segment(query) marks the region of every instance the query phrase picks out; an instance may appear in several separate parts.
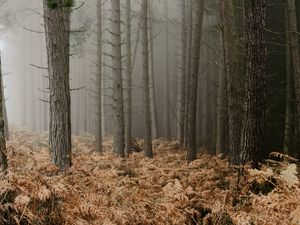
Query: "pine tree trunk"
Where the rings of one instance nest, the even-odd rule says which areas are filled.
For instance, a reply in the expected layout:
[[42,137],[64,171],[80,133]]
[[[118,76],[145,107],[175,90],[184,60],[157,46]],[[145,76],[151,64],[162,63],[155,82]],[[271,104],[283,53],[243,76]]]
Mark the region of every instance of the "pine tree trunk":
[[126,0],[126,69],[127,85],[126,90],[127,88],[127,102],[126,107],[127,105],[126,122],[126,130],[125,135],[126,133],[125,140],[125,150],[126,154],[130,154],[131,152],[132,127],[132,61],[131,56],[132,58],[131,41],[131,0]]
[[244,120],[242,136],[242,148],[241,159],[243,164],[249,162],[251,162],[255,168],[259,168],[259,162],[262,161],[265,144],[265,119],[266,97],[265,89],[266,75],[266,48],[265,44],[266,14],[266,0],[254,0],[252,1],[245,1],[245,43],[246,79],[246,94]]
[[188,112],[188,128],[187,151],[187,160],[190,161],[197,159],[196,152],[196,122],[197,100],[198,79],[199,71],[199,64],[201,44],[202,30],[202,26],[204,7],[204,0],[198,0],[194,1],[195,19],[193,38],[193,45],[192,50],[193,48],[192,59],[192,68],[190,78],[190,85]]
[[229,135],[229,160],[231,164],[238,164],[240,160],[239,158],[240,150],[241,138],[243,111],[243,105],[242,101],[243,97],[242,90],[242,80],[241,76],[239,72],[239,64],[237,56],[236,35],[233,6],[232,0],[219,0],[220,6],[221,17],[222,25],[223,49],[224,53],[224,61],[227,80],[228,105]]
[[113,148],[115,153],[123,158],[125,155],[124,151],[125,145],[125,132],[124,115],[123,96],[122,73],[121,45],[121,32],[120,23],[121,25],[120,16],[120,0],[111,0],[111,17],[112,29],[111,33],[112,55],[112,67],[113,85],[114,119],[115,123],[114,128],[114,139]]
[[180,0],[181,2],[181,65],[179,78],[178,93],[178,113],[177,134],[180,146],[182,146],[184,142],[184,115],[186,104],[185,106],[186,84],[185,85],[186,77],[186,48],[187,44],[186,39],[186,7],[185,0]]
[[[48,1],[44,0],[44,17],[46,36],[46,44],[48,61],[49,73],[50,108],[50,115],[49,138],[51,155],[53,163],[57,165],[62,170],[69,168],[72,164],[71,145],[71,111],[70,107],[71,105],[69,81],[69,46],[70,24],[70,8],[66,6],[63,6],[61,0],[54,0],[51,6]],[[54,5],[55,2],[57,6]]]
[[[293,67],[294,75],[293,74],[294,80],[294,84],[296,99],[296,112],[295,117],[296,115],[295,122],[296,122],[295,129],[296,127],[295,134],[295,140],[299,140],[298,139],[298,135],[299,135],[298,131],[300,122],[300,60],[298,36],[297,27],[297,22],[296,9],[295,0],[288,0],[287,3],[288,26],[289,38],[289,45],[291,53],[291,59]],[[298,143],[297,141],[295,142]]]
[[166,36],[164,37],[166,38],[165,43],[165,52],[166,50],[165,57],[165,61],[166,59],[165,66],[165,80],[164,99],[165,97],[164,104],[164,108],[165,106],[164,113],[165,137],[168,139],[170,139],[171,135],[170,116],[170,106],[171,108],[170,101],[170,86],[169,61],[169,25],[168,4],[168,0],[165,0],[164,3],[164,12],[166,20],[165,25]]
[[[0,102],[1,100],[0,107],[0,163],[2,172],[5,174],[7,173],[8,164],[7,159],[6,147],[5,132],[5,125],[4,114],[4,110],[3,105],[4,107],[3,98],[3,88],[1,88],[0,91]],[[2,65],[1,54],[0,57],[0,81],[1,85],[3,82],[3,78]]]
[[149,64],[148,33],[148,0],[143,0],[142,3],[143,16],[142,21],[142,35],[143,57],[143,69],[144,91],[144,102],[145,124],[146,129],[145,136],[145,146],[144,144],[145,155],[150,158],[154,157],[153,156],[152,147],[151,126],[150,104],[149,80]]
[[98,153],[102,153],[102,101],[102,0],[97,0],[97,84],[96,82],[97,88],[97,99],[96,97],[97,103],[97,107],[96,116],[97,120],[96,127],[96,150]]
[[[8,140],[9,140],[9,131],[8,120],[7,113],[6,102],[5,98],[4,85],[3,77],[2,76],[1,83],[2,98],[3,110],[4,126],[5,139]],[[0,65],[1,67],[1,63]]]
[[150,73],[151,71],[150,78],[150,100],[152,128],[152,137],[155,139],[159,138],[158,137],[158,127],[157,110],[156,103],[155,84],[155,74],[154,55],[154,45],[153,22],[154,18],[153,17],[153,1],[149,1],[149,35],[150,39],[149,43],[150,57]]

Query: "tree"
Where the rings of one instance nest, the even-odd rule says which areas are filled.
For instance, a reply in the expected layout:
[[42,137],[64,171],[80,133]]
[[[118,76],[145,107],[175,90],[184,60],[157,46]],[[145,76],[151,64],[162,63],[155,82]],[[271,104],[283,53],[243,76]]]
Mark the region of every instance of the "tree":
[[143,69],[144,91],[144,102],[145,124],[146,131],[145,136],[145,155],[150,158],[154,157],[153,156],[152,147],[151,125],[150,103],[149,81],[149,53],[148,32],[148,0],[143,0],[142,3],[142,35],[143,57]]
[[185,0],[180,0],[181,2],[181,66],[179,74],[178,97],[178,116],[177,131],[179,143],[181,145],[183,145],[184,141],[184,116],[185,110],[186,104],[185,106],[186,84],[185,85],[186,77],[186,48],[187,44],[186,39],[187,35],[186,34],[186,4]]
[[113,98],[114,116],[115,124],[114,129],[114,133],[113,148],[115,153],[123,158],[125,155],[124,151],[125,145],[125,132],[124,115],[123,96],[122,73],[121,45],[121,30],[120,26],[121,22],[120,17],[120,0],[111,0],[111,17],[112,29],[111,33],[112,57],[112,65],[113,87]]
[[100,153],[102,153],[102,105],[102,0],[98,0],[97,3],[97,85],[97,109],[96,114],[97,112],[96,119],[97,117],[96,136],[96,151]]
[[44,18],[46,37],[46,42],[48,65],[49,81],[50,103],[50,114],[49,137],[51,157],[54,164],[55,164],[62,170],[69,168],[72,164],[71,145],[71,107],[69,79],[69,55],[70,46],[69,42],[70,34],[70,11],[74,3],[73,1],[51,0],[43,0]]
[[187,160],[190,161],[197,159],[196,152],[197,148],[196,143],[196,127],[195,123],[196,119],[197,103],[197,94],[198,84],[199,64],[201,44],[202,30],[202,26],[204,7],[204,0],[198,0],[194,1],[195,19],[194,25],[192,55],[192,67],[190,77],[190,81],[189,88],[190,86],[189,96],[188,115],[188,119],[187,124],[188,124],[187,147]]
[[126,133],[125,140],[125,150],[126,154],[130,154],[131,152],[132,127],[132,60],[131,39],[131,0],[126,0],[126,65],[127,91],[127,102],[126,107],[127,105],[126,124],[126,130],[125,135]]
[[[3,104],[4,106],[3,99],[3,90],[1,87],[0,92],[0,102],[1,100],[0,107],[0,159],[1,169],[4,174],[8,173],[7,172],[8,164],[7,160],[6,147],[5,132],[4,127],[5,129],[5,123],[3,109]],[[1,56],[0,57],[0,81],[1,85],[3,81],[2,65]]]
[[[9,130],[8,121],[7,112],[5,96],[4,87],[4,82],[2,77],[1,81],[1,85],[2,97],[3,110],[4,126],[4,131],[6,140],[9,140]],[[0,62],[0,67],[1,65],[1,64]],[[0,57],[1,58],[1,55]],[[1,59],[0,60],[1,61]]]
[[152,132],[152,136],[154,139],[158,138],[158,120],[156,102],[155,83],[155,77],[154,48],[154,40],[155,38],[153,32],[154,22],[153,1],[149,1],[149,35],[150,41],[149,39],[150,65],[150,98],[151,118],[152,124],[151,122]]
[[240,75],[238,57],[237,58],[236,33],[234,19],[233,3],[232,0],[219,0],[220,8],[221,19],[222,29],[223,48],[224,58],[224,62],[227,79],[228,106],[229,132],[229,152],[230,150],[229,159],[231,164],[238,164],[240,160],[239,157],[240,152],[241,136],[243,113],[243,105],[242,101],[243,97],[242,90],[242,79]]
[[246,0],[244,5],[245,15],[245,51],[246,73],[246,84],[245,107],[243,127],[242,138],[242,148],[241,159],[243,164],[249,162],[253,163],[253,167],[258,168],[259,164],[262,160],[265,142],[265,119],[266,97],[265,89],[266,69],[266,48],[265,43],[266,13],[266,0],[254,0],[252,1]]

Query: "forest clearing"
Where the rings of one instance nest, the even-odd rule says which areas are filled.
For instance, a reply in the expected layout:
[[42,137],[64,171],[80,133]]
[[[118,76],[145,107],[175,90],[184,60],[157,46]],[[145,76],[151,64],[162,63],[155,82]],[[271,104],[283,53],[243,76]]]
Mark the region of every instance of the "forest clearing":
[[84,225],[101,224],[105,225],[118,224],[150,224],[176,224],[181,225],[185,224],[224,225],[263,224],[268,225],[277,224],[294,225],[300,223],[300,191],[298,177],[294,178],[296,171],[292,170],[288,174],[283,173],[291,164],[287,162],[277,162],[275,167],[264,166],[261,171],[245,168],[245,176],[237,183],[238,175],[236,170],[229,168],[226,161],[218,156],[200,155],[198,159],[188,165],[185,160],[185,152],[179,148],[178,143],[164,140],[153,140],[155,159],[146,159],[142,153],[133,153],[127,160],[112,156],[112,141],[110,137],[104,141],[104,155],[101,156],[94,151],[94,137],[89,135],[73,138],[74,149],[73,166],[64,173],[59,173],[59,169],[54,165],[50,163],[50,157],[47,145],[47,136],[18,130],[13,130],[12,140],[8,142],[10,172],[0,184],[0,197],[1,201],[0,212],[0,224],[73,224]]

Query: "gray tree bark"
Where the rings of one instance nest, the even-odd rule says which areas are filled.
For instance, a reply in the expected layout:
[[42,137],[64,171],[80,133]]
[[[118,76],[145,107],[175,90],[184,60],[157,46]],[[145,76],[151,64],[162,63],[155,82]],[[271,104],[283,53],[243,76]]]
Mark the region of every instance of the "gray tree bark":
[[126,0],[126,69],[127,85],[126,90],[127,88],[127,102],[126,107],[127,105],[126,120],[126,130],[125,135],[126,133],[125,140],[125,150],[126,154],[130,154],[131,152],[132,127],[132,60],[131,39],[131,0]]
[[245,46],[246,54],[245,52],[246,72],[246,95],[244,119],[242,138],[242,148],[241,159],[243,164],[248,162],[252,163],[253,167],[258,168],[261,161],[262,161],[265,144],[265,119],[266,97],[265,89],[266,67],[266,47],[265,43],[266,39],[265,37],[266,21],[266,0],[246,0],[244,5],[245,13]]
[[72,164],[71,145],[71,112],[70,108],[71,104],[69,81],[69,49],[70,21],[70,6],[65,6],[61,0],[53,0],[51,6],[47,0],[43,0],[45,30],[46,34],[46,43],[48,63],[49,73],[50,108],[50,115],[49,138],[51,155],[53,163],[57,165],[62,170],[69,168]]
[[229,143],[229,160],[231,164],[238,164],[240,160],[239,158],[240,150],[241,138],[243,111],[243,92],[242,77],[240,76],[236,42],[237,39],[234,20],[234,16],[233,5],[232,0],[219,0],[220,6],[221,17],[222,25],[223,49],[224,53],[224,61],[227,80],[228,105],[229,135],[228,139]]
[[96,150],[98,153],[102,153],[102,139],[103,141],[102,132],[102,0],[98,0],[97,3],[97,84],[96,82],[97,90],[97,105],[96,116],[97,120],[96,131]]
[[154,22],[153,1],[149,1],[149,36],[150,40],[149,41],[150,61],[150,101],[151,113],[152,137],[155,139],[159,138],[158,137],[158,128],[157,109],[156,103],[155,84],[155,71],[154,52],[154,39],[155,39],[153,31],[154,27],[153,20]]
[[196,152],[197,148],[196,143],[196,122],[197,100],[198,79],[199,69],[199,64],[201,44],[202,30],[202,26],[204,7],[204,0],[196,0],[193,7],[195,11],[195,19],[193,37],[193,45],[192,50],[193,48],[192,59],[192,70],[190,76],[190,86],[188,112],[188,119],[187,154],[187,160],[190,161],[195,160],[197,157]]
[[122,73],[121,45],[121,30],[120,26],[121,22],[120,17],[120,0],[111,0],[111,17],[112,29],[111,33],[112,55],[112,66],[113,86],[114,118],[115,122],[114,129],[114,133],[113,148],[115,153],[123,158],[125,155],[124,151],[125,145],[125,132],[124,115],[123,96]]
[[186,26],[186,4],[185,0],[180,0],[181,2],[181,66],[179,74],[178,97],[178,113],[177,132],[178,140],[181,147],[184,143],[184,116],[185,110],[186,104],[185,106],[186,86],[186,52],[187,45],[186,38],[187,38],[186,31],[187,31]]
[[[3,88],[1,88],[0,91],[0,102],[1,100],[0,107],[0,163],[2,172],[5,174],[7,173],[8,164],[7,159],[6,145],[5,134],[5,124],[4,115],[3,111],[4,111],[3,105],[4,107],[3,98]],[[1,54],[0,57],[0,81],[1,85],[3,82],[3,78],[2,65]]]
[[142,35],[143,57],[143,69],[144,91],[144,104],[145,122],[145,126],[146,130],[145,135],[145,143],[144,147],[145,155],[150,158],[154,157],[153,156],[152,147],[151,125],[150,103],[149,79],[149,56],[148,29],[148,0],[143,0],[142,3]]
[[[3,110],[4,126],[4,131],[6,140],[9,140],[9,130],[8,121],[7,112],[5,96],[4,87],[3,75],[2,74],[1,84],[2,98]],[[0,66],[1,68],[1,63]]]

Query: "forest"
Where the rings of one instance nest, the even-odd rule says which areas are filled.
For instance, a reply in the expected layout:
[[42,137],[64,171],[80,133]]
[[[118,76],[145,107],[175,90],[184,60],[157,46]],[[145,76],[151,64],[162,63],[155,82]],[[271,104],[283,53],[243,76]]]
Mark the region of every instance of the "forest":
[[0,225],[300,225],[300,1],[292,0],[25,0],[0,0]]

